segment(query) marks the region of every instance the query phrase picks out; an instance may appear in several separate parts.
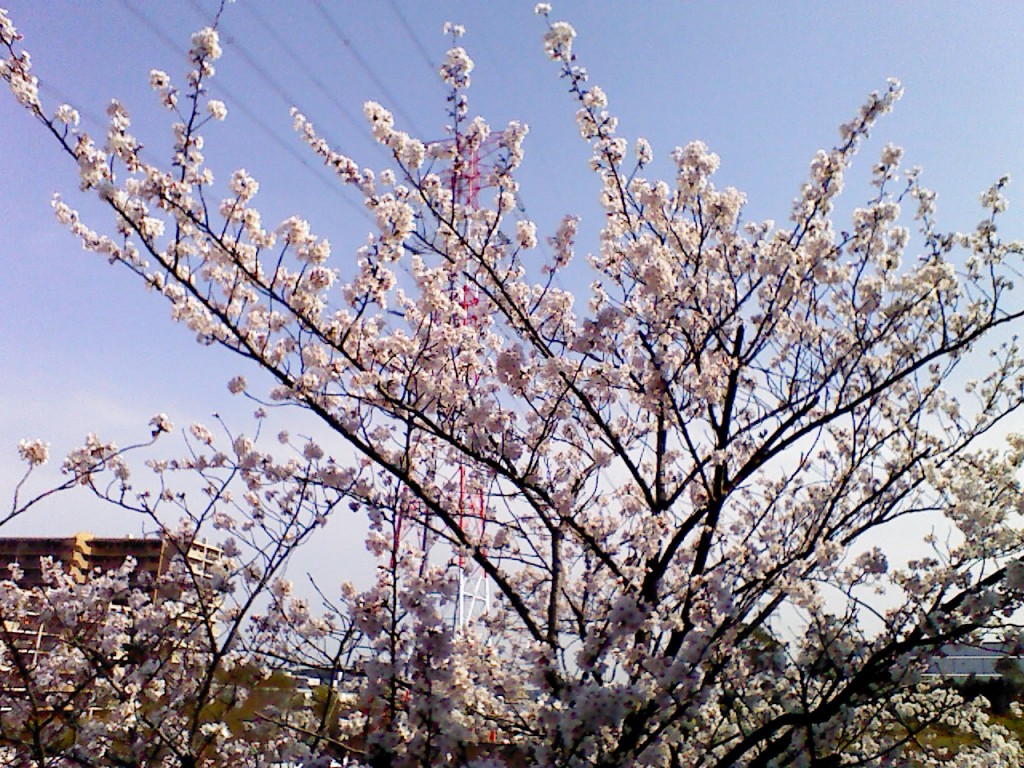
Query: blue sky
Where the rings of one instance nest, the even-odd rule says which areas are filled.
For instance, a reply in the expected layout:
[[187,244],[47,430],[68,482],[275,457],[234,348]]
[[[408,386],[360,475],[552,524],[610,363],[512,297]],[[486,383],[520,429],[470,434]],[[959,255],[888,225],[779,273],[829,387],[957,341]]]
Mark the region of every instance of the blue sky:
[[[977,195],[1004,172],[1024,180],[1024,54],[1018,40],[1024,21],[1024,3],[556,2],[552,17],[569,19],[580,33],[575,51],[609,96],[623,135],[649,137],[665,174],[671,149],[699,137],[723,158],[718,183],[735,185],[748,194],[747,218],[784,220],[815,150],[834,143],[837,125],[852,116],[867,94],[895,75],[904,82],[906,97],[878,127],[847,186],[846,207],[860,203],[870,192],[859,181],[885,141],[906,145],[906,162],[924,166],[924,182],[939,192],[939,219],[948,228],[971,228],[980,216]],[[434,71],[448,44],[440,29],[446,19],[467,25],[463,43],[477,63],[469,108],[497,125],[514,118],[531,124],[521,182],[528,213],[548,235],[564,213],[582,215],[582,248],[595,244],[597,186],[586,169],[587,149],[577,136],[573,105],[540,43],[544,23],[532,14],[533,2],[311,2],[239,0],[225,10],[222,32],[226,44],[213,91],[229,105],[229,119],[207,130],[207,155],[221,179],[243,166],[262,182],[257,202],[268,223],[299,213],[332,242],[336,259],[349,259],[370,228],[353,193],[335,188],[290,130],[289,106],[297,105],[337,146],[365,165],[385,167],[385,159],[360,123],[362,102],[374,98],[396,111],[399,126],[426,139],[444,137],[445,93]],[[219,411],[245,430],[247,407],[229,395],[224,382],[243,369],[219,350],[201,348],[169,318],[168,308],[124,273],[82,250],[51,216],[49,197],[59,190],[99,229],[110,217],[78,193],[74,166],[7,95],[0,101],[0,443],[9,459],[0,463],[0,498],[6,499],[18,473],[13,451],[20,437],[44,437],[59,456],[91,429],[122,444],[144,435],[149,416],[164,410],[181,426]],[[149,68],[163,68],[181,83],[190,33],[209,20],[217,4],[207,0],[149,2],[1,0],[24,36],[50,108],[67,99],[82,111],[88,131],[113,95],[126,103],[152,156],[166,156],[169,119],[147,86]],[[107,533],[137,532],[138,525],[78,495],[10,529],[28,533],[64,533],[88,527]],[[1009,232],[1024,232],[1024,188],[1010,186]]]

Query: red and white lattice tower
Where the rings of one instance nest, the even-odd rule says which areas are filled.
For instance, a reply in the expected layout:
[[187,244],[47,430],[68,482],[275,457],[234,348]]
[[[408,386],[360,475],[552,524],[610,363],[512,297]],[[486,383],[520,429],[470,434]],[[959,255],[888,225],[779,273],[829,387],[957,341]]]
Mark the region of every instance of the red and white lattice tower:
[[468,206],[474,210],[479,210],[479,194],[483,189],[494,186],[494,164],[488,161],[503,147],[504,131],[490,132],[482,141],[471,142],[462,136],[434,142],[433,146],[444,146],[452,155],[452,166],[441,173],[441,177],[452,193],[454,202]]
[[[452,191],[453,202],[477,211],[481,190],[493,186],[493,166],[487,160],[500,149],[503,137],[502,132],[493,132],[482,142],[470,143],[460,136],[445,141],[453,153],[452,166],[441,175]],[[463,629],[475,619],[488,611],[490,604],[490,582],[483,570],[475,560],[460,551],[456,559],[458,574],[458,591],[453,620],[455,629]],[[480,541],[485,533],[488,511],[485,488],[487,481],[464,462],[460,462],[458,478],[459,485],[458,514],[460,527],[470,541]],[[475,287],[468,278],[463,277],[461,281],[453,281],[450,287],[451,298],[459,303],[464,311],[465,323],[475,326],[481,325],[482,319],[479,296]]]
[[[453,165],[442,173],[443,182],[450,187],[455,203],[478,210],[480,190],[494,186],[493,166],[486,161],[502,147],[503,132],[492,132],[484,141],[473,144],[460,137],[435,142],[450,149]],[[490,604],[490,583],[484,571],[475,560],[460,550],[453,564],[457,568],[458,590],[453,619],[454,628],[460,630],[488,611]],[[463,461],[458,466],[458,524],[470,541],[480,541],[485,533],[488,513],[484,479]],[[461,281],[453,280],[449,287],[451,299],[462,307],[466,325],[480,326],[482,322],[479,296],[472,282],[464,277]],[[416,503],[409,507],[399,506],[394,521],[391,560],[392,571],[397,567],[407,514],[414,517],[420,510]],[[426,545],[426,532],[424,528],[424,549]]]

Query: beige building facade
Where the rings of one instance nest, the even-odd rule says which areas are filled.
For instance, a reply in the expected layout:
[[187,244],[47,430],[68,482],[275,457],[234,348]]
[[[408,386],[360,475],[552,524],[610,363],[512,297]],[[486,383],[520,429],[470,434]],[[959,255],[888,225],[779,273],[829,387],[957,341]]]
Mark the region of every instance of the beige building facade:
[[[24,573],[18,584],[25,589],[44,585],[39,558],[50,557],[62,564],[63,569],[80,582],[95,570],[103,572],[119,569],[130,556],[136,560],[135,577],[146,574],[153,579],[165,573],[178,552],[177,545],[165,538],[121,538],[99,537],[87,532],[79,532],[70,537],[30,537],[0,538],[0,581],[7,576],[5,572],[8,564],[16,563]],[[219,548],[204,541],[194,541],[184,556],[197,574],[206,575],[211,566],[222,554]]]

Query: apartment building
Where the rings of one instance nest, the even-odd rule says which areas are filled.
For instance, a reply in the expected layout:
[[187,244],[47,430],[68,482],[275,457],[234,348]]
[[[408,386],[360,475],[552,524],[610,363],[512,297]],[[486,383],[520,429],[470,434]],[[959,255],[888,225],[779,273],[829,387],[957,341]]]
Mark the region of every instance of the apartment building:
[[[81,532],[65,538],[36,537],[0,538],[0,580],[5,577],[6,565],[16,562],[25,574],[19,583],[24,589],[43,585],[40,558],[51,557],[62,564],[63,568],[77,580],[82,581],[94,570],[104,572],[120,568],[129,556],[137,561],[135,577],[145,574],[153,578],[165,573],[178,552],[176,546],[165,538],[119,538],[99,537],[87,532]],[[184,556],[198,575],[208,574],[211,565],[223,555],[219,548],[204,541],[195,541]]]
[[[99,537],[87,532],[81,532],[69,537],[34,537],[0,538],[0,581],[8,578],[7,565],[15,562],[24,573],[18,585],[26,589],[45,586],[40,561],[44,557],[53,557],[76,581],[84,582],[91,573],[108,571],[120,568],[128,557],[134,558],[137,564],[132,579],[135,583],[146,576],[146,583],[152,585],[154,599],[160,599],[155,586],[156,577],[166,572],[179,553],[177,545],[165,538],[119,538]],[[22,614],[9,616],[0,615],[0,650],[18,653],[27,666],[34,667],[37,656],[47,653],[54,647],[62,630],[43,617],[46,613],[40,608]],[[196,541],[184,555],[194,574],[201,577],[209,574],[212,566],[222,555],[221,549],[204,541]]]

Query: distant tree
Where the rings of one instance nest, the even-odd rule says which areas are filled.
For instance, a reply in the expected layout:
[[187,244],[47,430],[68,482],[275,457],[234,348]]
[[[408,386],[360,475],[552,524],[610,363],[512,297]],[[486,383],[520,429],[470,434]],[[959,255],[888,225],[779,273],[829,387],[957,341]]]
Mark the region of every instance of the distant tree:
[[1019,700],[1024,693],[1024,677],[1018,659],[1005,656],[996,661],[994,667],[997,677],[979,678],[973,675],[964,680],[954,683],[959,693],[967,699],[972,700],[979,696],[984,696],[994,714],[1005,715],[1010,711],[1012,702]]
[[[896,81],[870,96],[833,149],[819,151],[786,223],[742,221],[744,194],[711,181],[720,159],[699,141],[676,149],[669,180],[647,178],[651,145],[619,136],[606,98],[573,56],[574,29],[548,20],[543,44],[571,91],[604,211],[598,251],[570,272],[578,221],[566,216],[541,257],[534,223],[514,215],[525,126],[512,122],[498,134],[467,110],[472,59],[454,39],[440,74],[451,89],[451,140],[431,145],[402,131],[383,105],[364,105],[373,135],[393,156],[378,173],[333,150],[303,115],[294,113],[296,131],[345,184],[360,190],[377,230],[355,259],[331,260],[330,246],[296,216],[268,229],[252,202],[260,185],[242,169],[219,187],[203,161],[203,130],[227,111],[206,92],[221,45],[214,28],[193,35],[190,73],[181,85],[155,70],[150,82],[174,119],[175,153],[164,168],[142,157],[126,107],[114,101],[107,136],[95,140],[80,130],[72,106],[45,109],[12,23],[2,14],[3,78],[115,215],[111,235],[92,229],[62,200],[53,202],[57,217],[90,249],[140,277],[204,343],[218,345],[276,382],[261,398],[303,409],[355,450],[355,462],[329,457],[317,441],[285,442],[283,462],[241,436],[225,452],[196,424],[189,460],[152,466],[162,479],[181,470],[226,472],[200,506],[170,490],[140,495],[118,476],[104,486],[100,466],[67,464],[79,481],[160,521],[177,505],[191,526],[218,527],[237,550],[226,582],[243,591],[202,649],[205,680],[240,654],[250,663],[318,665],[332,682],[317,721],[278,730],[307,751],[349,756],[367,765],[719,766],[892,765],[908,748],[923,765],[942,762],[918,737],[933,724],[968,729],[979,737],[953,764],[1019,765],[1021,748],[954,692],[920,681],[928,657],[939,645],[996,637],[1015,643],[1024,584],[1018,514],[1024,438],[983,444],[1023,402],[1024,364],[1013,332],[1024,311],[1011,282],[1022,247],[998,234],[1005,178],[981,196],[986,216],[973,232],[944,233],[934,219],[934,197],[890,144],[874,166],[868,201],[840,225],[832,211],[857,148],[902,92]],[[344,589],[323,619],[270,575],[339,502],[366,512],[380,568],[370,590]],[[452,630],[453,557],[482,570],[496,598],[489,612],[464,629]],[[218,765],[224,759],[193,746],[209,730],[193,712],[165,765]],[[924,539],[930,552],[904,563],[891,530],[916,517],[951,533]],[[491,141],[498,150],[485,195],[467,197],[474,152]],[[10,748],[29,765],[77,765],[80,743],[43,756],[28,739]],[[966,362],[988,347],[993,354],[964,407],[952,391]],[[486,525],[465,525],[465,484],[473,481],[486,505]],[[182,716],[174,704],[149,717],[146,727],[162,739]],[[23,457],[37,463],[42,445],[25,443]],[[249,620],[263,595],[272,608]]]
[[1004,656],[995,663],[995,669],[1007,682],[1014,692],[1015,697],[1024,694],[1024,671],[1021,667],[1019,658],[1010,656]]

